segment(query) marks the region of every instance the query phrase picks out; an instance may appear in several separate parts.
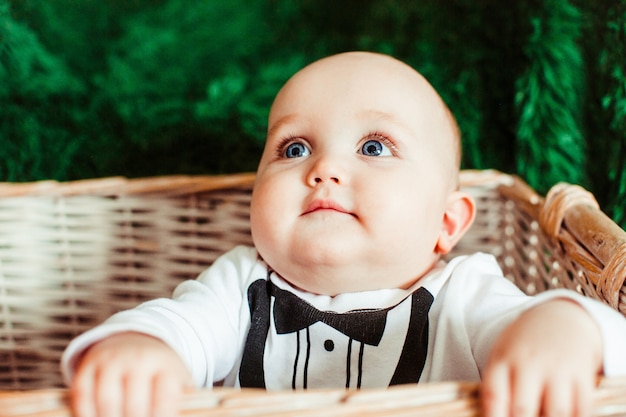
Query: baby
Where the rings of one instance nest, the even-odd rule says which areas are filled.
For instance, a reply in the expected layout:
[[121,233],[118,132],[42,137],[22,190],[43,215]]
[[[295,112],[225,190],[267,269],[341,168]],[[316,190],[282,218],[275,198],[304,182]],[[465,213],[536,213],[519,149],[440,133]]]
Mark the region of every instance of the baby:
[[482,399],[485,416],[590,416],[593,391],[598,375],[626,374],[626,319],[605,305],[564,290],[547,292],[535,297],[525,296],[503,276],[492,255],[478,254],[442,261],[472,224],[475,208],[473,200],[458,188],[460,137],[453,116],[428,82],[412,68],[388,56],[354,51],[329,57],[305,67],[285,84],[272,105],[265,149],[260,162],[250,210],[254,247],[237,247],[220,258],[196,280],[182,283],[170,299],[158,299],[117,315],[73,341],[64,354],[63,369],[71,387],[74,409],[78,416],[174,416],[184,387],[223,385],[278,390],[328,387],[365,388],[407,383],[453,380],[482,381]]

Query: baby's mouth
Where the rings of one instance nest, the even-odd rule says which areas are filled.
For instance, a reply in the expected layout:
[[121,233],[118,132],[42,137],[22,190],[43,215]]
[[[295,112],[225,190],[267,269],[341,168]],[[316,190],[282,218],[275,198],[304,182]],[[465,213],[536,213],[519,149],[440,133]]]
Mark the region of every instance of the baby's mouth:
[[358,217],[353,213],[352,213],[339,204],[332,200],[326,200],[316,199],[310,203],[302,214],[303,216],[311,213],[325,211],[334,211],[336,212],[350,215],[354,217]]

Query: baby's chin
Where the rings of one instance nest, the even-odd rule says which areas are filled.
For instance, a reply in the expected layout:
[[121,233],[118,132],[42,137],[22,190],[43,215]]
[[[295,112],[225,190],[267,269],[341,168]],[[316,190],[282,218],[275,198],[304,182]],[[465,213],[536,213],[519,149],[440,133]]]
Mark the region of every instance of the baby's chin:
[[332,296],[342,294],[362,292],[396,288],[408,288],[416,282],[431,265],[420,263],[406,263],[406,256],[402,259],[390,259],[379,256],[358,256],[359,251],[307,250],[293,250],[281,254],[271,250],[266,253],[259,249],[261,256],[274,271],[294,287],[309,293]]

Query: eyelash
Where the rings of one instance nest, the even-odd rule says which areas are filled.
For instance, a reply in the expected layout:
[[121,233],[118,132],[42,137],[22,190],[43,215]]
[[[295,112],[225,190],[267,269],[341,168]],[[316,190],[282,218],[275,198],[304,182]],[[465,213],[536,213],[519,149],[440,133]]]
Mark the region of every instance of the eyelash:
[[[392,154],[397,155],[397,148],[394,141],[390,139],[387,135],[379,131],[372,131],[367,134],[361,139],[361,144],[369,140],[378,140],[388,147]],[[280,140],[276,149],[276,156],[283,159],[286,148],[292,143],[296,141],[300,141],[304,142],[306,147],[306,141],[298,136],[295,135],[291,136],[287,136]]]
[[378,140],[388,147],[392,154],[395,155],[397,154],[397,147],[394,141],[385,134],[381,132],[377,131],[372,131],[365,136],[362,140],[363,143],[369,140]]
[[290,144],[298,141],[307,143],[302,138],[298,136],[293,135],[295,136],[287,136],[279,141],[278,145],[276,148],[276,157],[280,159],[284,158],[284,154],[287,148]]

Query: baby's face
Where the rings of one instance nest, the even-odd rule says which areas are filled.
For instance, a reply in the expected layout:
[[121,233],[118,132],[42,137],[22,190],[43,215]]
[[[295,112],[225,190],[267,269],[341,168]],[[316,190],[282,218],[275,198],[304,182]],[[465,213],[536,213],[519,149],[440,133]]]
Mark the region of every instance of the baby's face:
[[293,285],[310,292],[329,295],[386,288],[408,287],[432,267],[438,258],[437,244],[442,228],[447,201],[456,184],[454,131],[439,97],[425,80],[410,68],[390,58],[366,53],[352,53],[332,57],[315,63],[295,75],[279,93],[270,112],[267,142],[259,166],[251,207],[251,223],[254,242],[260,254],[273,269]]

